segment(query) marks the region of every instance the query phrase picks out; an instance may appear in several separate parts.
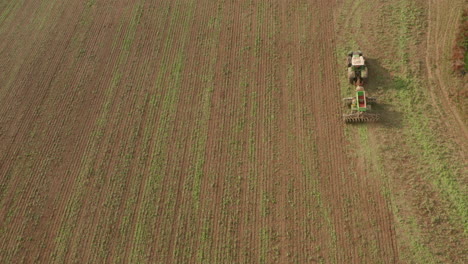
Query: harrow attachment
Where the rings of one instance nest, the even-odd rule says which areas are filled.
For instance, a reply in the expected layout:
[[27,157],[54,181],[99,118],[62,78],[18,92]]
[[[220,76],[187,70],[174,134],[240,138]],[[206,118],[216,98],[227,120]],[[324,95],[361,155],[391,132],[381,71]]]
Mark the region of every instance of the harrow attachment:
[[367,97],[363,87],[359,85],[356,89],[356,93],[354,97],[343,98],[343,101],[346,107],[350,109],[350,114],[344,114],[343,118],[346,123],[358,123],[371,122],[375,122],[379,121],[379,115],[371,111],[372,107],[371,106],[377,104],[377,98],[373,97]]
[[375,122],[379,121],[380,117],[376,114],[370,113],[356,112],[358,113],[347,114],[343,115],[343,118],[346,123],[360,123],[371,122]]

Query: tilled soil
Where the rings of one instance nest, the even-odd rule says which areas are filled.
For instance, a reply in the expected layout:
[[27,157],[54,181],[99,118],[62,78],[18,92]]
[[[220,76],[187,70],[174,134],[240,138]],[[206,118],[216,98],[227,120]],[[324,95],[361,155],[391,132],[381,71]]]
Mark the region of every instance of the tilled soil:
[[339,79],[342,75],[335,56],[334,1],[242,1],[238,3],[207,1],[106,1],[49,1],[38,4],[30,1],[11,1],[0,7],[0,56],[0,144],[0,237],[2,241],[0,259],[2,263],[34,262],[51,263],[128,263],[399,263],[391,207],[381,192],[381,179],[368,177],[363,159],[349,152],[344,129]]

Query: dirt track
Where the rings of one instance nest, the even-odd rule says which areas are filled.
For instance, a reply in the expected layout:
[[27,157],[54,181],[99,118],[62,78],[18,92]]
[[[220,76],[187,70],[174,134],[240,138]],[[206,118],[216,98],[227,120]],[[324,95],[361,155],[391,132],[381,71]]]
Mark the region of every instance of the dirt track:
[[110,1],[49,1],[39,4],[12,0],[0,8],[0,55],[0,149],[0,240],[6,241],[0,249],[0,262],[83,263],[376,263],[399,263],[399,255],[391,203],[382,191],[386,184],[381,178],[369,176],[366,160],[352,150],[341,118],[342,110],[339,78],[343,78],[341,65],[336,64],[334,12],[336,1],[323,0],[268,3],[264,1],[221,2],[207,1],[122,1],[118,4]]
[[[464,119],[457,109],[449,95],[449,94],[457,84],[453,79],[453,76],[448,72],[447,67],[437,67],[437,63],[444,60],[443,56],[445,51],[450,49],[453,44],[453,37],[451,33],[458,25],[460,18],[460,10],[462,6],[447,2],[445,3],[435,3],[429,0],[428,5],[428,30],[426,42],[426,64],[429,81],[429,86],[434,104],[441,103],[445,107],[441,107],[446,111],[442,114],[447,120],[446,125],[455,136],[454,138],[463,146],[468,138],[468,130],[466,126],[466,115]],[[450,15],[441,15],[440,12],[445,12]],[[466,158],[466,153],[461,153]]]

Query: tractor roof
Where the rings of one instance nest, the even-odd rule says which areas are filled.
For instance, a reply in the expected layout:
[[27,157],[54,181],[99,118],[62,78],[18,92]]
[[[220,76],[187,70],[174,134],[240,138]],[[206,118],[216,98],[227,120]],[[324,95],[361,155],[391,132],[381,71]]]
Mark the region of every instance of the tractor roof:
[[363,57],[364,56],[353,56],[352,59],[352,65],[355,66],[361,66],[365,65],[365,61]]

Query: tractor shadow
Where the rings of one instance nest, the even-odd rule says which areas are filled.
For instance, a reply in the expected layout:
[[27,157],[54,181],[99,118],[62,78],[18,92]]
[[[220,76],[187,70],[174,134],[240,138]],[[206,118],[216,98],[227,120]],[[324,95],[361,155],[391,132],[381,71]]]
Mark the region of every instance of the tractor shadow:
[[397,102],[393,100],[391,96],[388,92],[391,90],[398,90],[394,79],[388,70],[381,65],[378,60],[371,58],[366,58],[366,63],[369,69],[369,76],[365,88],[368,93],[368,96],[373,97],[377,97],[377,104],[373,105],[372,111],[373,110],[380,115],[380,119],[379,124],[389,128],[402,128],[403,113],[398,110]]

